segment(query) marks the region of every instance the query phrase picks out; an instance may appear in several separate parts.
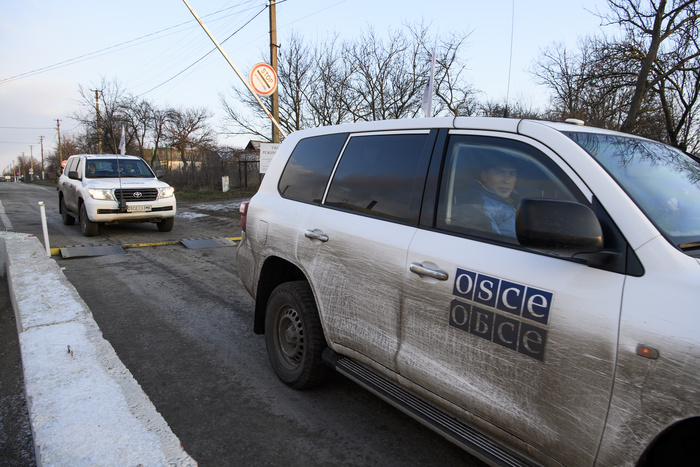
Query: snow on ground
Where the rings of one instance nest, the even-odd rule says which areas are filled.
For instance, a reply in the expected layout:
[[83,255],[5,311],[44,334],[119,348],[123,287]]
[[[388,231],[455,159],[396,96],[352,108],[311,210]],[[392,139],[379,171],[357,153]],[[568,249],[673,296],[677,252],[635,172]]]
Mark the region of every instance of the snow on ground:
[[187,203],[178,204],[177,217],[192,219],[211,216],[211,212],[233,213],[237,213],[242,202],[249,200],[247,199],[238,199],[221,202],[186,204]]

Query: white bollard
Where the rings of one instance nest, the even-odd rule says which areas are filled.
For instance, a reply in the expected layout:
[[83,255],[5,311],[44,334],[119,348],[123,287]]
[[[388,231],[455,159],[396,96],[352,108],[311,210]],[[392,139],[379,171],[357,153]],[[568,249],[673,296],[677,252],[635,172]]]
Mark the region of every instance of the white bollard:
[[38,203],[40,207],[41,216],[43,233],[44,239],[45,248],[48,256],[51,256],[50,250],[50,246],[48,233],[46,216],[45,211],[45,206],[43,201],[39,201]]

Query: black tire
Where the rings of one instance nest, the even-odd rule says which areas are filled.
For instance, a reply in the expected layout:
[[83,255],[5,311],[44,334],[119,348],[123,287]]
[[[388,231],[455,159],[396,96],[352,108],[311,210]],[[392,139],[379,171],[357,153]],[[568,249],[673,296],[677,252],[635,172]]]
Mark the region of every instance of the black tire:
[[270,295],[267,306],[265,320],[265,340],[270,361],[276,374],[284,383],[296,389],[307,389],[318,385],[326,379],[331,370],[322,363],[322,352],[327,347],[313,295],[307,281],[282,283]]
[[157,226],[160,232],[170,232],[172,229],[174,225],[174,217],[170,217],[157,222]]
[[89,237],[97,235],[99,226],[97,223],[90,221],[87,215],[86,209],[84,204],[80,204],[79,218],[81,230],[84,236]]
[[60,206],[63,224],[66,225],[73,225],[75,222],[75,218],[69,214],[63,197],[61,197]]

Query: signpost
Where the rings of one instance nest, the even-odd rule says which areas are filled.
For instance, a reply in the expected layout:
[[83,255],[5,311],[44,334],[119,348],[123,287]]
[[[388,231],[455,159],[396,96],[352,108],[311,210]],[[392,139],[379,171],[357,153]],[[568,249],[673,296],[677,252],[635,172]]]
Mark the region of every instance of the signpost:
[[280,143],[260,143],[260,173],[266,173],[268,167],[272,159],[280,145]]
[[229,64],[251,92],[258,103],[272,121],[273,123],[278,129],[282,135],[286,137],[286,133],[282,129],[279,124],[262,102],[255,91],[253,89],[227,55],[208,29],[204,24],[201,19],[192,8],[189,4],[187,0],[183,0],[183,1],[200,25]]

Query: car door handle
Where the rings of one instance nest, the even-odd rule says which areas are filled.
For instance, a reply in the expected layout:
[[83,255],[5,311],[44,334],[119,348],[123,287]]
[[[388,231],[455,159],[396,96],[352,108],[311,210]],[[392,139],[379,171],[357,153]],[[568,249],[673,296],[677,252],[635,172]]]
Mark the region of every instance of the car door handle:
[[325,234],[324,233],[311,230],[306,230],[304,235],[306,237],[314,240],[318,240],[322,242],[327,242],[330,238]]
[[438,280],[444,281],[448,280],[449,274],[446,272],[439,269],[434,269],[426,267],[421,264],[417,263],[411,263],[410,267],[410,271],[421,276],[426,276],[434,278]]

